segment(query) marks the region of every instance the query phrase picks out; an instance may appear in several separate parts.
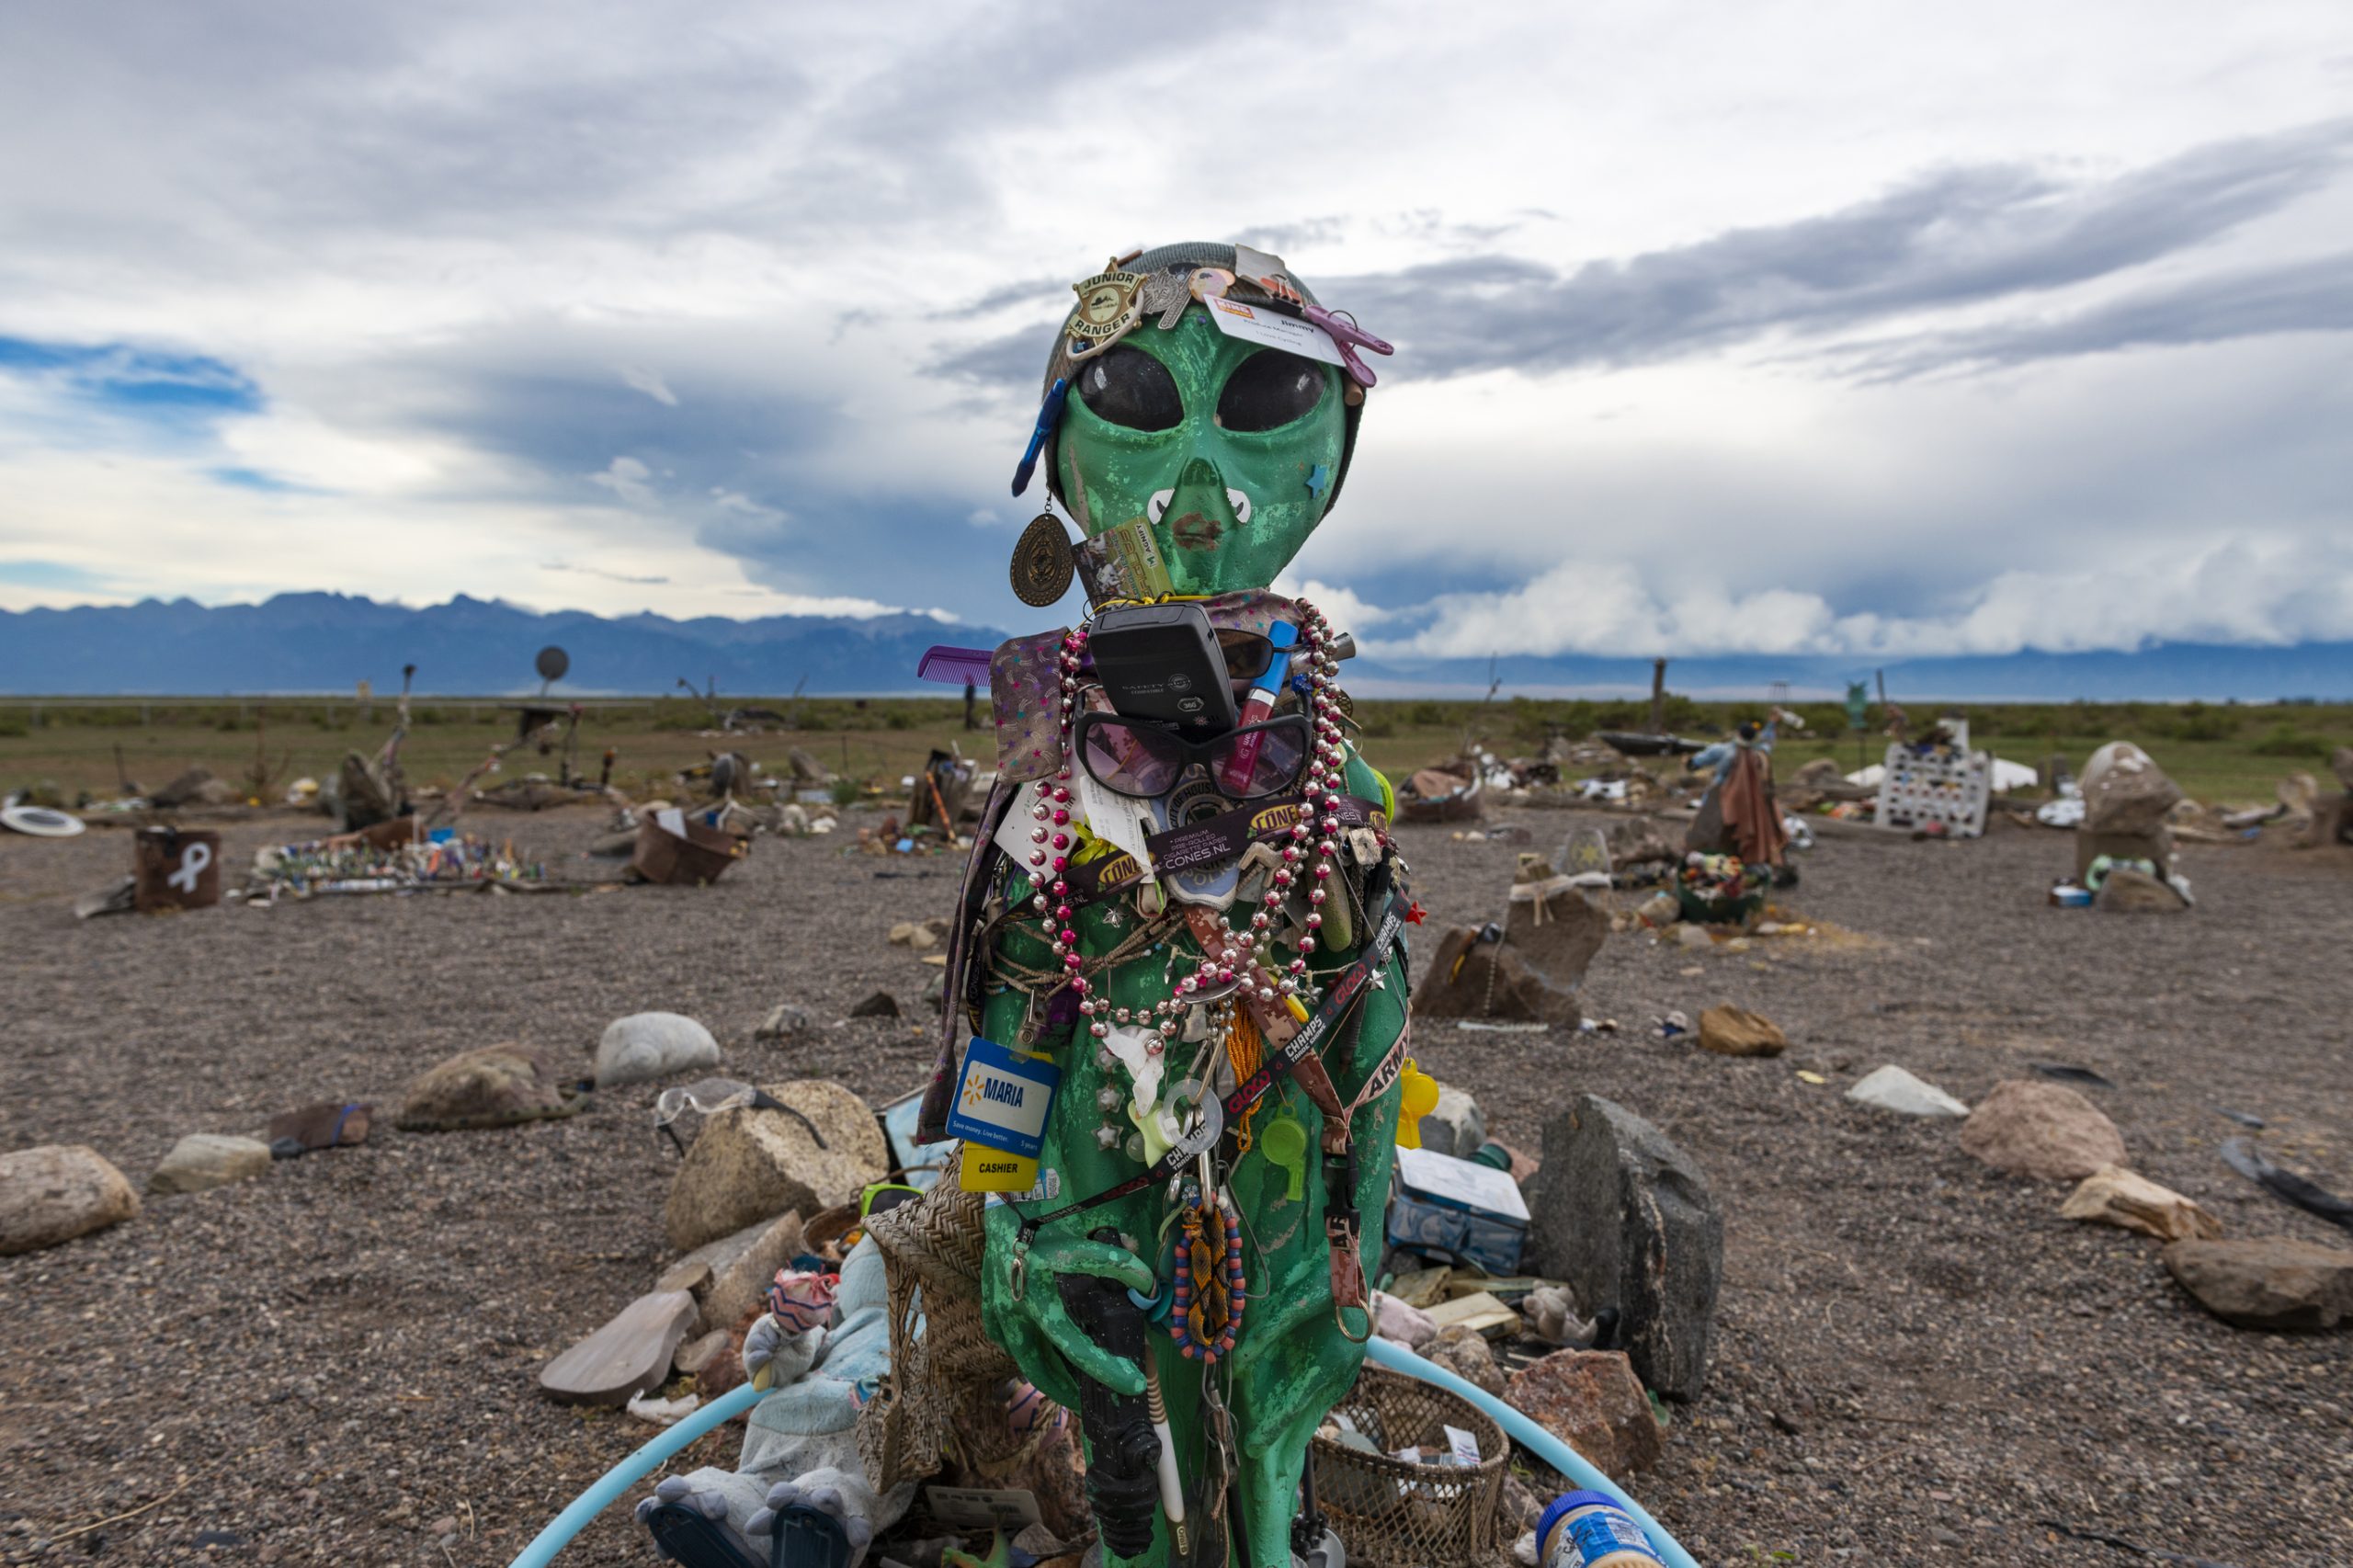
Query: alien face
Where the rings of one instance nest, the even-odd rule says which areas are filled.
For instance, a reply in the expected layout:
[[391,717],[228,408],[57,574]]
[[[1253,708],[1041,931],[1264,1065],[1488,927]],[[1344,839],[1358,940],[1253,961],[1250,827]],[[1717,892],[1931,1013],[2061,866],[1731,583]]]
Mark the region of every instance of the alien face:
[[1176,593],[1210,595],[1266,587],[1298,551],[1323,517],[1347,434],[1341,378],[1330,366],[1226,335],[1194,304],[1171,330],[1148,321],[1105,352],[1079,363],[1060,428],[1057,453],[1063,496],[1090,537],[1140,517],[1155,536]]

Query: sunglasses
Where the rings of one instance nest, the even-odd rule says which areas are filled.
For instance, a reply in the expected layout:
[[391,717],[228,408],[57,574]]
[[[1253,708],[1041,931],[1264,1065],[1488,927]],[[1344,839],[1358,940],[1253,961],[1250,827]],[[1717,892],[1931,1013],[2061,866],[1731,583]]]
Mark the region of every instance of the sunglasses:
[[1221,795],[1243,801],[1284,792],[1299,778],[1311,745],[1312,729],[1306,715],[1294,713],[1259,724],[1245,726],[1198,743],[1160,723],[1091,710],[1078,717],[1074,742],[1087,774],[1105,788],[1130,798],[1154,799],[1168,792],[1192,766],[1204,767]]

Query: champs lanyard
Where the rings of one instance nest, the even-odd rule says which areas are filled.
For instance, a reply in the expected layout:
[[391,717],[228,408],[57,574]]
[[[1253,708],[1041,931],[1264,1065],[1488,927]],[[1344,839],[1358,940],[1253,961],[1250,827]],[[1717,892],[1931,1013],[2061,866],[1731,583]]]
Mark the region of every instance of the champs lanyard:
[[[1294,1037],[1223,1102],[1225,1125],[1233,1125],[1313,1051],[1360,995],[1374,970],[1384,967],[1406,914],[1405,902],[1391,892],[1387,897],[1374,936]],[[1022,1216],[1019,1235],[1025,1244],[1043,1225],[1140,1191],[1164,1179],[1203,1151],[1182,1139],[1144,1171],[1105,1190],[1039,1217]]]

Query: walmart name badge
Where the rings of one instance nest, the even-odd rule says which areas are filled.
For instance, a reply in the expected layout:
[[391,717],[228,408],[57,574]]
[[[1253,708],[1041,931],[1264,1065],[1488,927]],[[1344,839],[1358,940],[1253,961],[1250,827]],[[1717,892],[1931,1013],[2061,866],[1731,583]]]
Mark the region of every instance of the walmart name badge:
[[1047,1115],[1059,1083],[1060,1070],[1046,1061],[1021,1054],[977,1036],[968,1043],[963,1072],[947,1124],[949,1135],[1033,1160],[1040,1154]]

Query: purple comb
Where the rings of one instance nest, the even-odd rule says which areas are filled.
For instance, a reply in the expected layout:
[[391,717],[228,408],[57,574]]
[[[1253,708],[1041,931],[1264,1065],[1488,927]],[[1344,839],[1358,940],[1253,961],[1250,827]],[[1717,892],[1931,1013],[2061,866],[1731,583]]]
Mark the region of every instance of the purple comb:
[[916,674],[918,679],[954,685],[972,684],[979,687],[988,685],[992,655],[989,651],[935,644],[921,658]]

